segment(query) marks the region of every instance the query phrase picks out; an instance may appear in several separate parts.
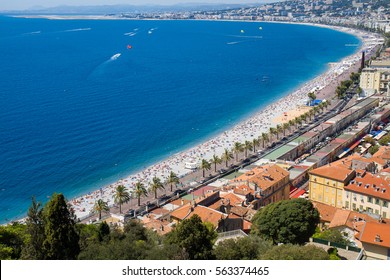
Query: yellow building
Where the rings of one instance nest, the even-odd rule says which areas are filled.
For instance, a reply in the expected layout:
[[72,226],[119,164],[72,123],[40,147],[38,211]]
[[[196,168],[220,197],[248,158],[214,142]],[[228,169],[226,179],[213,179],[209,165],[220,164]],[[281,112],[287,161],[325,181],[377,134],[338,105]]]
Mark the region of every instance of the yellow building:
[[348,169],[348,165],[338,164],[329,164],[316,169],[309,172],[309,198],[313,201],[322,203],[336,207],[341,208],[343,207],[343,192],[344,186],[348,184],[350,180],[355,177],[355,171],[349,168]]
[[377,69],[368,68],[364,68],[361,73],[360,80],[360,87],[368,97],[374,94],[379,93],[380,89],[381,72]]

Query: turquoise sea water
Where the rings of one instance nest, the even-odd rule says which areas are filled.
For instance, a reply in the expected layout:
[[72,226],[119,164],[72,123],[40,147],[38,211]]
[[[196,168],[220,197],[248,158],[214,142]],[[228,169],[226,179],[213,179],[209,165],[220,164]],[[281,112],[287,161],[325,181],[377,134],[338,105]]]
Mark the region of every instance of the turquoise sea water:
[[32,194],[43,202],[54,192],[62,192],[69,198],[89,192],[219,133],[324,71],[328,64],[356,52],[356,48],[345,44],[359,44],[359,40],[353,36],[324,28],[296,25],[244,22],[83,20],[55,20],[0,17],[0,222],[23,216],[30,204]]

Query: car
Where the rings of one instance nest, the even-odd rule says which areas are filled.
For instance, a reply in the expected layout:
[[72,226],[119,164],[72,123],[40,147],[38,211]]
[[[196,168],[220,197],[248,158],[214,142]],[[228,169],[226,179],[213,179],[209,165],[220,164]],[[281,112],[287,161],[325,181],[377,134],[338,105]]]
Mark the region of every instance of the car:
[[221,174],[223,174],[227,171],[224,169],[220,169],[219,172]]
[[185,192],[185,191],[181,189],[178,189],[174,191],[173,194],[175,195],[179,195]]

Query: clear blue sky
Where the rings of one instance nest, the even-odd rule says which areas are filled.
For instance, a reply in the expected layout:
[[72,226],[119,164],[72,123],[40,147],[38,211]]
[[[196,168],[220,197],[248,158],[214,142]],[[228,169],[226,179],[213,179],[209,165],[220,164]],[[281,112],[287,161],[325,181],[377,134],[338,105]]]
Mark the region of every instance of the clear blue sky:
[[245,3],[258,3],[275,2],[276,0],[214,0],[108,0],[110,1],[104,0],[2,0],[0,3],[0,10],[23,9],[27,9],[35,6],[52,7],[62,5],[76,6],[87,5],[103,5],[126,4],[140,5],[145,4],[154,4],[167,5],[179,3],[224,3],[228,4]]

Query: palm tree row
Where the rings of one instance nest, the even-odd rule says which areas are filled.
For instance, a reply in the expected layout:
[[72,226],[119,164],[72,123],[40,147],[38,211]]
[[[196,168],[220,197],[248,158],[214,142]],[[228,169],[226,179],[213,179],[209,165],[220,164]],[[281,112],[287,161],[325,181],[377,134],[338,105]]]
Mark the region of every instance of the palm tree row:
[[[292,127],[296,128],[309,119],[311,120],[319,111],[323,112],[330,104],[330,102],[326,100],[305,113],[281,125],[277,125],[276,128],[270,126],[268,134],[264,132],[257,138],[255,138],[251,141],[246,141],[243,143],[235,142],[232,150],[226,149],[226,147],[220,158],[215,153],[210,161],[204,159],[201,161],[200,168],[202,169],[203,177],[205,177],[205,171],[211,169],[211,164],[214,164],[214,172],[217,172],[217,165],[224,162],[226,167],[228,167],[230,161],[235,158],[236,162],[239,161],[238,157],[241,152],[245,152],[245,159],[248,155],[248,151],[252,150],[255,154],[257,148],[261,145],[263,149],[265,148],[267,143],[273,142],[273,136],[275,136],[278,141],[281,133],[285,136],[287,130],[291,133]],[[113,196],[115,203],[119,205],[119,210],[122,214],[122,204],[129,202],[132,196],[123,185],[118,185]],[[138,200],[138,206],[140,206],[140,200],[142,196],[148,196],[148,191],[142,182],[136,182],[133,192]],[[150,184],[150,189],[156,199],[158,190],[165,189],[164,185],[159,178],[155,176]],[[99,198],[94,205],[94,210],[99,213],[99,218],[100,220],[102,211],[109,211],[108,203]],[[173,185],[177,186],[180,182],[178,177],[172,170],[165,183],[170,185],[170,191],[173,192]]]

